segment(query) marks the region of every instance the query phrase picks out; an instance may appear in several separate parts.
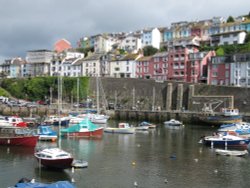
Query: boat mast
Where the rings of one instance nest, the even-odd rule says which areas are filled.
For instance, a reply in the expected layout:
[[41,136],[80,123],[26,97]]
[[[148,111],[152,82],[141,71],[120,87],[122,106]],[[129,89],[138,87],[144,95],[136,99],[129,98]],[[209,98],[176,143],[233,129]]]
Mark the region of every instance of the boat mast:
[[79,111],[79,76],[77,79],[77,114]]
[[59,148],[61,148],[61,132],[60,134],[61,126],[61,118],[62,102],[62,75],[61,77],[60,73],[58,73],[58,116],[59,120],[58,118],[59,122],[59,141],[58,145],[59,143]]
[[98,75],[96,75],[96,101],[97,109],[97,113],[100,114],[99,98],[99,82]]
[[152,107],[152,111],[155,111],[155,87],[153,87],[153,98]]

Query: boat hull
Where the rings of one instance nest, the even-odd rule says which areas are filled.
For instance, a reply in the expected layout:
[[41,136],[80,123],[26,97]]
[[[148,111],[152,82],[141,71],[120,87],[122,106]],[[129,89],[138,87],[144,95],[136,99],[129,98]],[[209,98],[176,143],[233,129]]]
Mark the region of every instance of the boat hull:
[[47,159],[39,158],[36,156],[35,156],[37,159],[40,165],[41,163],[44,167],[56,169],[64,169],[71,168],[72,162],[73,162],[73,158],[61,159]]
[[106,128],[105,127],[104,132],[108,133],[112,133],[125,134],[134,134],[135,132],[135,128],[114,128],[108,127],[110,128]]
[[242,117],[241,115],[227,116],[220,115],[216,115],[214,116],[210,116],[200,117],[200,120],[205,123],[212,125],[231,124],[234,123],[242,122]]
[[248,139],[242,140],[208,140],[204,139],[203,142],[204,144],[208,146],[223,147],[243,147],[243,148],[247,147],[248,143],[249,145],[249,141]]
[[14,137],[0,137],[0,145],[7,145],[22,146],[35,147],[39,138],[39,136],[18,136]]
[[103,127],[99,128],[93,131],[88,131],[78,132],[74,132],[62,133],[62,136],[67,137],[79,137],[94,138],[101,138],[103,134],[103,128],[101,128]]
[[215,151],[217,155],[232,156],[243,156],[248,155],[248,151],[246,150],[241,151],[237,150],[228,150],[220,149],[216,149]]

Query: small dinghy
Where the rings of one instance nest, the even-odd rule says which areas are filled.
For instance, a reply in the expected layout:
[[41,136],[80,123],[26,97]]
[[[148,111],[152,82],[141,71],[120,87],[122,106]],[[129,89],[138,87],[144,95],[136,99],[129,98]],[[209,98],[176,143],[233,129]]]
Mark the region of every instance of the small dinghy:
[[216,149],[215,151],[217,155],[232,156],[243,156],[248,155],[248,151],[246,150],[228,150],[220,149]]
[[88,162],[87,161],[79,160],[73,160],[72,165],[72,167],[77,168],[84,168],[88,167]]

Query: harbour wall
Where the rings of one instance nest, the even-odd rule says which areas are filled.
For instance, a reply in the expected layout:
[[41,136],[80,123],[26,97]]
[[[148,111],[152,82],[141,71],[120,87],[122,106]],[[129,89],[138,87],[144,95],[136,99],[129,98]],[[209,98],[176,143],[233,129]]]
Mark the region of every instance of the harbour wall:
[[[217,112],[219,112],[221,108],[228,107],[234,107],[239,109],[241,114],[247,119],[249,119],[250,107],[250,88],[227,86],[217,86],[202,84],[196,84],[170,81],[158,82],[154,80],[146,79],[120,78],[99,78],[97,83],[97,78],[91,78],[89,85],[89,93],[95,101],[97,94],[97,88],[99,88],[100,101],[101,107],[107,107],[109,103],[117,104],[118,108],[113,111],[108,111],[112,118],[118,119],[151,120],[157,122],[165,121],[173,118],[182,120],[186,122],[196,122],[204,109],[210,108]],[[0,105],[0,114],[5,115],[14,115],[16,114],[22,116],[44,116],[57,113],[57,107],[40,106],[39,108],[11,107],[4,105]],[[70,104],[63,104],[63,114],[73,110],[72,109]]]

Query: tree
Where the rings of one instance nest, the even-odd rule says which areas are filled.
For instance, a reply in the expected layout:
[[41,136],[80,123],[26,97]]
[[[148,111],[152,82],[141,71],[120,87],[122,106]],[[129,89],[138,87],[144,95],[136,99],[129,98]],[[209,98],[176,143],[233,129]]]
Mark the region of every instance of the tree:
[[145,56],[149,56],[153,55],[158,52],[158,49],[153,47],[154,46],[145,46],[143,49],[143,55]]
[[247,43],[249,43],[250,41],[250,32],[247,33],[247,34],[244,42]]
[[221,47],[219,47],[216,51],[216,55],[219,56],[224,56],[225,53],[223,48]]
[[227,20],[227,23],[234,22],[235,22],[234,18],[231,16],[229,16]]

